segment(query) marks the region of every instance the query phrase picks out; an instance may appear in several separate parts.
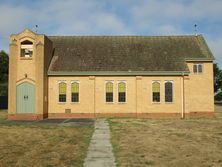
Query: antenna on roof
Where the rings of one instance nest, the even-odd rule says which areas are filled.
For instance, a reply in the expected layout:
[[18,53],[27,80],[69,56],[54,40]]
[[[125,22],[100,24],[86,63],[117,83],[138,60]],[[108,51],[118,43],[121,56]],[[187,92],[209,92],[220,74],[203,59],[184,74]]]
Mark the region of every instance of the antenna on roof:
[[37,34],[38,29],[38,25],[35,25],[35,31]]
[[195,35],[197,36],[198,35],[197,32],[197,24],[195,24],[194,27]]

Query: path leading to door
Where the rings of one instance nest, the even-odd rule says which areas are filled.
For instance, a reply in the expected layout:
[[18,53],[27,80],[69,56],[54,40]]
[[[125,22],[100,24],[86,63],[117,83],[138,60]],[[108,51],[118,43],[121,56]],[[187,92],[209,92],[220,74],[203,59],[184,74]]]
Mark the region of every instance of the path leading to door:
[[84,167],[116,167],[115,160],[112,150],[112,146],[110,142],[110,131],[108,122],[104,119],[97,119],[95,123],[95,130],[91,140],[90,147],[89,145],[87,156],[84,163]]

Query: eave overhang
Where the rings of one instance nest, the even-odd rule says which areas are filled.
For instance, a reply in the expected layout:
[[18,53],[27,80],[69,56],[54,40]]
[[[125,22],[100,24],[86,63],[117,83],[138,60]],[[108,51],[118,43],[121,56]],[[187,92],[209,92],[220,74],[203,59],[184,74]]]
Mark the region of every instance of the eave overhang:
[[180,76],[189,75],[190,72],[188,71],[49,71],[48,74],[48,76],[92,76],[90,75],[97,76]]

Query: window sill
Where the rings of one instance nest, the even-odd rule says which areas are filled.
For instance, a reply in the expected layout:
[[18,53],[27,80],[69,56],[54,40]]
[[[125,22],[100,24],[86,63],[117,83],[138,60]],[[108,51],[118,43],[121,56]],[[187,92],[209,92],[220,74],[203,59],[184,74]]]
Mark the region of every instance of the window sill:
[[59,105],[65,105],[67,103],[65,102],[58,102]]
[[126,102],[118,102],[118,104],[126,104]]
[[105,102],[105,104],[114,104],[114,102]]
[[69,103],[75,105],[76,104],[80,104],[80,102],[73,102]]
[[165,104],[174,104],[174,102],[165,102]]
[[203,71],[202,73],[193,73],[193,75],[203,75]]
[[161,104],[161,102],[152,102],[152,104]]

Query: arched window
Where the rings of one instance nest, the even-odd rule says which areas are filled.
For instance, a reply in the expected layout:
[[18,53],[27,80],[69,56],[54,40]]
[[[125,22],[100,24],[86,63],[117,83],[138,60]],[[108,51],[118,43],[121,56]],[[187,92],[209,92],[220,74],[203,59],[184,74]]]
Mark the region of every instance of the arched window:
[[21,43],[21,57],[27,58],[31,58],[33,55],[33,43],[30,41],[26,40],[22,42]]
[[153,97],[153,102],[160,102],[160,83],[156,81],[152,83],[152,87]]
[[64,82],[60,82],[59,85],[59,102],[66,102],[66,83]]
[[165,83],[165,102],[173,102],[173,83],[168,81],[168,82]]
[[113,83],[109,81],[109,82],[106,83],[106,102],[113,102]]
[[126,83],[122,82],[118,83],[118,102],[126,102]]
[[74,102],[79,102],[79,83],[77,82],[72,82],[71,85],[71,101]]

